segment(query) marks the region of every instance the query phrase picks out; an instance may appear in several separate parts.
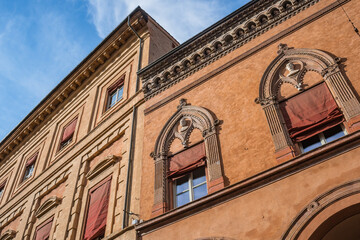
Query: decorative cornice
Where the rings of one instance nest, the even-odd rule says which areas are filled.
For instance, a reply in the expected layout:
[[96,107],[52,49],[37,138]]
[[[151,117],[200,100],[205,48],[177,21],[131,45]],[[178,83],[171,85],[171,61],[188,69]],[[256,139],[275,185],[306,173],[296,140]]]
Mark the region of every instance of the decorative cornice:
[[55,197],[51,197],[44,202],[36,211],[35,214],[38,219],[50,210],[54,208],[60,204],[62,199],[59,198],[59,197],[53,196]]
[[109,156],[108,156],[94,167],[86,176],[89,180],[90,180],[94,178],[100,174],[102,172],[109,167],[113,165],[117,162],[118,158],[117,156],[111,155]]
[[22,214],[25,208],[25,204],[28,202],[24,202],[21,206],[17,208],[9,214],[5,218],[0,221],[0,230],[2,229],[10,223],[16,218]]
[[[40,124],[47,120],[50,115],[66,100],[78,89],[103,65],[117,52],[122,50],[122,46],[126,44],[128,39],[135,33],[128,27],[124,21],[112,34],[107,38],[65,78],[32,112],[0,143],[0,161],[4,159],[18,146],[23,142],[25,138],[35,131]],[[134,11],[131,22],[131,26],[137,31],[146,26],[147,20],[147,15],[139,8]]]
[[203,68],[213,62],[238,48],[300,12],[321,0],[258,0],[258,1],[239,12],[226,21],[205,33],[184,46],[179,46],[178,50],[161,59],[139,73],[143,83],[143,89],[146,101],[151,98]]

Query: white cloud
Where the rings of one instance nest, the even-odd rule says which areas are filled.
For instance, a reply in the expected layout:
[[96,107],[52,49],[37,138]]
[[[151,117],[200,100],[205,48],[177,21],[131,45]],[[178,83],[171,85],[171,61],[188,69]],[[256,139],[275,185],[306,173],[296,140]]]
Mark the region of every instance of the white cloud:
[[223,17],[224,11],[226,7],[222,1],[210,0],[133,0],[121,0],[123,1],[113,0],[106,1],[100,0],[88,0],[89,2],[88,11],[97,30],[99,36],[103,38],[107,36],[127,15],[139,5],[147,12],[161,25],[181,43],[201,31]]

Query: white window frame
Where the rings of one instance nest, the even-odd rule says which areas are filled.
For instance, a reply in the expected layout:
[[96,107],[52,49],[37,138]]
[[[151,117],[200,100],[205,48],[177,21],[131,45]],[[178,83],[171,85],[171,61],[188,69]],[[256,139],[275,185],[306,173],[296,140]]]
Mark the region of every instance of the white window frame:
[[[321,132],[316,135],[319,137],[321,145],[322,146],[328,143],[326,140],[326,139],[323,132]],[[348,134],[344,125],[342,124],[340,124],[340,126],[342,130],[344,133],[344,135],[347,135]],[[301,151],[301,153],[307,153],[303,151],[305,150],[304,149],[302,143],[303,142],[300,142],[298,143]],[[334,127],[336,127],[335,125]]]
[[[117,88],[111,93],[109,93],[108,98],[108,104],[107,109],[110,109],[112,107],[123,98],[123,94],[124,86],[123,83],[121,86]],[[112,96],[113,96],[116,95],[116,98],[114,103],[112,105]],[[121,88],[122,90],[122,94],[119,98],[119,94]]]
[[[176,192],[177,180],[175,180],[173,185],[174,199],[174,204],[175,208],[178,207],[177,204],[177,196],[183,193],[188,192],[189,192],[189,202],[195,201],[194,200],[194,188],[198,187],[202,185],[207,184],[206,173],[205,171],[205,181],[198,184],[194,186],[193,183],[193,172],[197,170],[196,168],[195,170],[185,176],[189,177],[188,178],[188,190],[185,190],[179,193]],[[206,171],[206,169],[203,170]]]

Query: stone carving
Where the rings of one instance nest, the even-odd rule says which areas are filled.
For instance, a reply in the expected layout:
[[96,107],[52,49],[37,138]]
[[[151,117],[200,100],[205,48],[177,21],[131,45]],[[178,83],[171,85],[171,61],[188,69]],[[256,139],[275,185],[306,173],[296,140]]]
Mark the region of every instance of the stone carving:
[[37,218],[39,218],[52,209],[56,207],[60,204],[62,199],[58,198],[60,197],[53,196],[48,199],[36,210],[35,214]]
[[[268,121],[275,146],[276,151],[286,148],[293,148],[292,140],[289,138],[282,114],[279,109],[277,96],[280,88],[283,83],[287,83],[291,84],[300,91],[302,90],[302,83],[304,75],[306,71],[313,71],[322,75],[326,83],[342,111],[347,122],[351,118],[360,115],[360,104],[351,89],[339,67],[339,58],[334,58],[327,53],[319,50],[311,49],[298,49],[290,48],[285,44],[280,44],[278,48],[279,55],[273,60],[265,72],[261,80],[259,90],[259,96],[254,102],[261,104],[265,112],[266,117]],[[283,75],[286,68],[287,74]]]
[[207,157],[208,175],[209,181],[221,178],[222,176],[222,171],[220,161],[220,155],[216,131],[217,131],[216,127],[221,121],[214,119],[211,113],[206,109],[188,104],[185,99],[181,99],[177,110],[173,116],[169,119],[157,138],[154,151],[150,155],[155,159],[155,187],[154,206],[161,206],[161,208],[168,206],[167,180],[166,176],[167,166],[167,161],[171,144],[174,140],[176,138],[180,139],[184,148],[188,146],[188,140],[194,128],[199,129],[203,134],[206,153]]
[[86,176],[89,180],[93,179],[106,169],[113,165],[117,162],[118,158],[119,157],[112,155],[110,155],[105,158],[105,159],[101,161],[90,171],[88,173]]
[[[194,42],[186,45],[179,51],[163,59],[156,64],[149,68],[139,72],[139,75],[143,83],[143,89],[146,101],[147,100],[189,76],[210,63],[231,52],[282,22],[310,6],[320,0],[311,0],[293,1],[285,3],[288,7],[285,9],[283,5],[283,0],[261,0],[249,7],[246,11],[242,11],[237,14],[201,37]],[[278,53],[280,54],[289,48],[285,45],[280,45]],[[160,81],[154,81],[160,78]],[[167,76],[166,80],[163,76]]]
[[9,230],[5,231],[0,237],[0,240],[10,240],[14,239],[16,235],[16,231],[14,230]]

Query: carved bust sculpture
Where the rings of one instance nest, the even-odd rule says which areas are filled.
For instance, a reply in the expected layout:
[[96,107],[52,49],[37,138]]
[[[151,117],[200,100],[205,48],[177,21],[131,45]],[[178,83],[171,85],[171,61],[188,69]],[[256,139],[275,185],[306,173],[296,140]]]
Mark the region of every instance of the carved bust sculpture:
[[189,127],[187,122],[185,118],[182,118],[180,121],[180,125],[181,127],[180,132],[182,132],[186,131]]
[[294,64],[290,62],[288,64],[287,62],[286,68],[289,72],[287,75],[287,77],[290,77],[298,73],[299,71],[300,70],[296,70],[294,67]]

